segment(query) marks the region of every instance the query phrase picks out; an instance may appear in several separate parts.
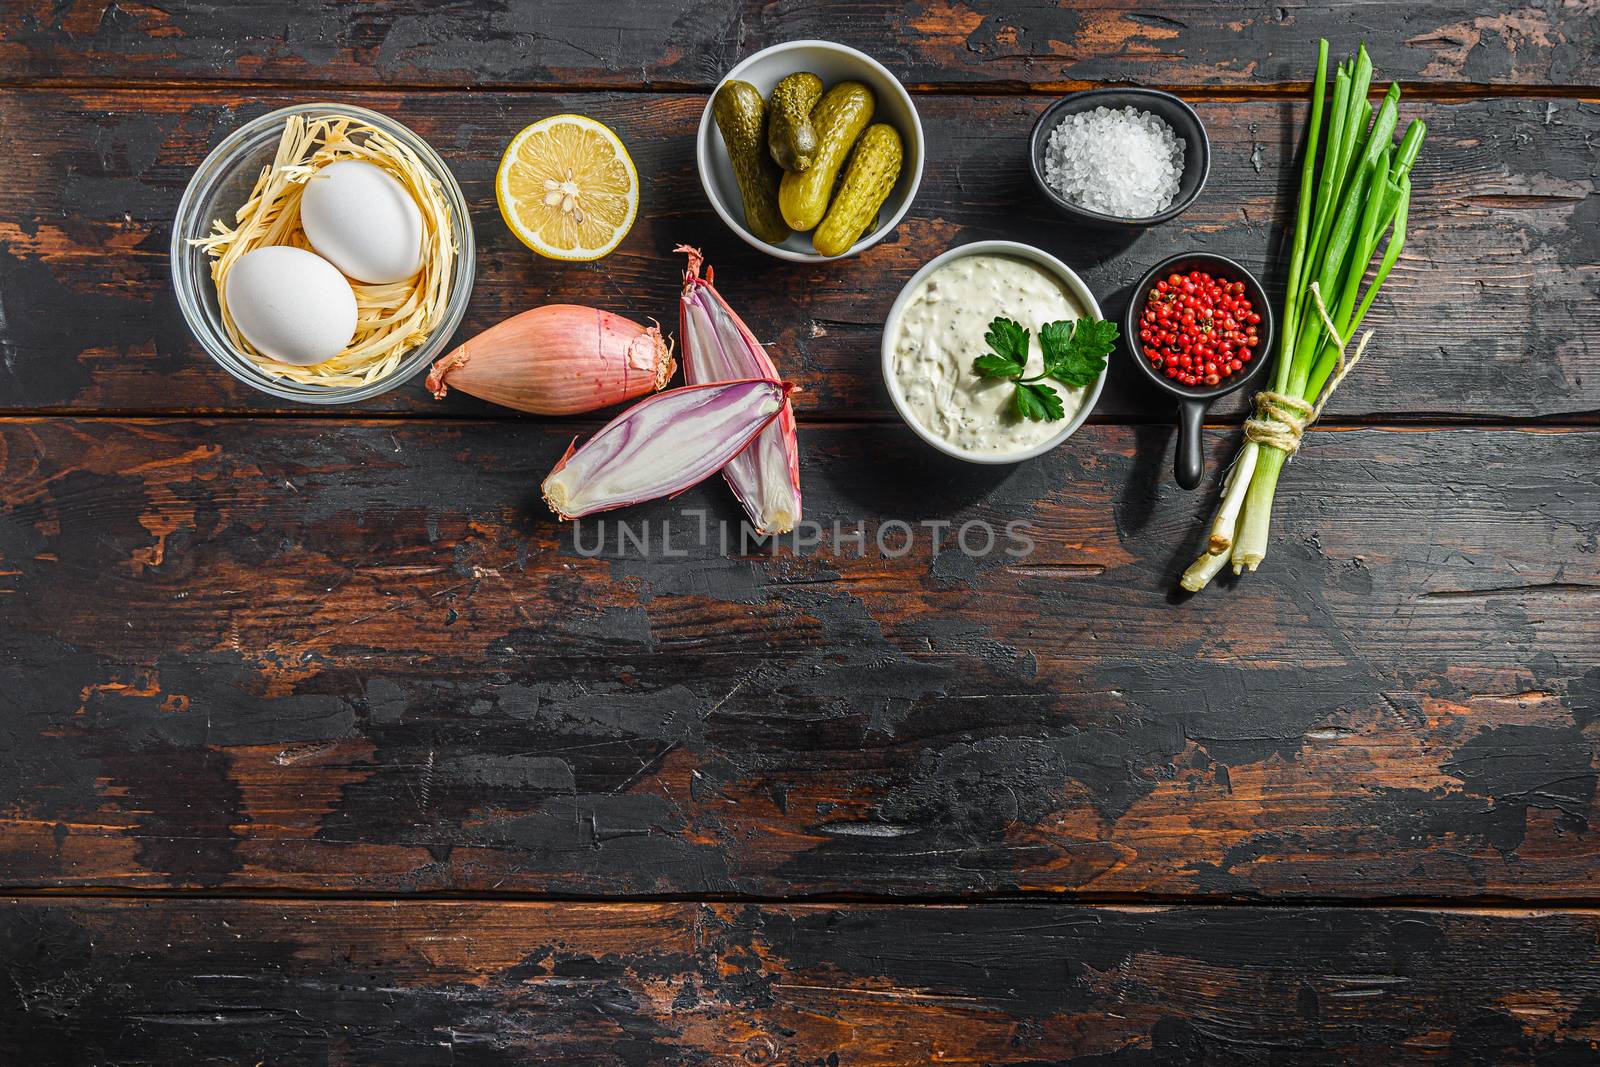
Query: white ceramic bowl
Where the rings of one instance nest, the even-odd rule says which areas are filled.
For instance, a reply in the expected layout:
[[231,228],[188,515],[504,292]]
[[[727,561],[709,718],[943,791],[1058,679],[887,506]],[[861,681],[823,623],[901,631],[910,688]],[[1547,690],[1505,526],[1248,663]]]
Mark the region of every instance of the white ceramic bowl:
[[1059,259],[1033,246],[1007,240],[990,240],[971,243],[951,249],[929,261],[901,289],[886,318],[881,345],[882,369],[887,389],[898,414],[917,435],[934,448],[950,456],[973,463],[994,465],[1014,463],[1034,458],[1055,448],[1075,433],[1086,420],[1101,396],[1110,363],[1089,390],[1076,414],[1070,420],[1064,420],[1060,430],[1043,442],[1019,451],[1004,453],[977,452],[962,448],[940,438],[920,423],[907,404],[894,370],[895,343],[901,314],[922,282],[934,271],[953,259],[980,254],[1011,256],[1038,264],[1057,276],[1093,317],[1103,317],[1096,298],[1075,272]]
[[708,99],[699,124],[696,145],[697,168],[706,196],[721,219],[747,243],[771,256],[795,262],[821,262],[853,256],[877,243],[900,222],[916,196],[923,170],[923,130],[911,98],[897,78],[870,56],[847,46],[819,40],[799,40],[772,46],[745,58],[728,72],[723,81],[743,79],[767,97],[779,81],[791,73],[809,70],[820,77],[826,89],[845,79],[867,84],[877,100],[873,121],[894,125],[903,140],[904,159],[897,183],[879,211],[879,224],[840,256],[828,257],[815,253],[809,233],[794,233],[781,245],[771,245],[749,232],[744,223],[743,201],[725,146],[712,114],[712,98]]

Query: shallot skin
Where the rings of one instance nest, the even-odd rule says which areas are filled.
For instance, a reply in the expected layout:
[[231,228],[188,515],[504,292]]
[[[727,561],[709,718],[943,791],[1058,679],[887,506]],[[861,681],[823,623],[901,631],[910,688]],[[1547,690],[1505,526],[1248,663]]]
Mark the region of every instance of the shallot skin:
[[628,505],[677,495],[719,471],[780,415],[792,384],[771,379],[747,379],[683,387],[654,394],[617,416],[580,447],[574,443],[543,482],[541,491],[552,512],[567,520]]
[[451,387],[488,401],[521,411],[547,415],[587,413],[660,390],[677,370],[671,349],[657,326],[646,327],[608,311],[575,305],[554,304],[534,308],[505,320],[460,345],[433,364],[425,385],[440,400]]
[[[682,244],[674,250],[688,255],[680,304],[680,332],[686,381],[692,384],[747,377],[778,378],[778,373],[767,351],[714,287],[709,267],[701,277],[702,253]],[[786,533],[794,529],[801,516],[801,496],[796,422],[791,402],[786,400],[779,417],[723,469],[723,475],[761,536]]]

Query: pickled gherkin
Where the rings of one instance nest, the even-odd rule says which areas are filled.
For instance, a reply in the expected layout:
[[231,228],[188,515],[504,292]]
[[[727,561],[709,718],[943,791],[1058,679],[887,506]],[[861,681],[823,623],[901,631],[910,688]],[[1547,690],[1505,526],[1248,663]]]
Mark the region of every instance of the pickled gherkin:
[[878,122],[868,128],[852,150],[841,185],[824,219],[813,235],[813,245],[818,253],[827,256],[838,256],[847,252],[876,219],[879,210],[898,180],[903,161],[903,150],[900,136],[893,126]]
[[742,81],[729,81],[719,88],[713,102],[713,115],[726,147],[740,190],[747,227],[761,240],[777,245],[788,238],[789,232],[777,204],[780,171],[766,149],[766,103],[754,86]]
[[818,144],[818,138],[810,116],[822,92],[823,83],[814,73],[798,72],[782,79],[773,90],[769,108],[768,125],[768,143],[773,160],[786,171],[799,172],[810,168]]
[[810,116],[819,142],[810,167],[804,171],[783,173],[779,184],[778,205],[784,222],[793,230],[809,231],[822,220],[827,210],[836,179],[858,137],[870,122],[875,109],[875,100],[870,90],[861,82],[845,81],[831,88],[822,97]]

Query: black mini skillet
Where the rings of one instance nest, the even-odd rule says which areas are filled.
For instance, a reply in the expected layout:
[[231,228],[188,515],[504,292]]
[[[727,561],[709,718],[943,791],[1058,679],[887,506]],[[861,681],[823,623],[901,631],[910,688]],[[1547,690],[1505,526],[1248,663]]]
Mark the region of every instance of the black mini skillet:
[[[1137,367],[1155,386],[1178,400],[1179,432],[1175,460],[1175,479],[1185,489],[1194,489],[1202,479],[1204,464],[1201,430],[1206,411],[1214,401],[1261,379],[1276,354],[1272,347],[1276,325],[1265,290],[1251,273],[1233,260],[1207,252],[1174,256],[1155,265],[1135,286],[1122,324],[1126,350]],[[1157,282],[1173,273],[1184,274],[1193,270],[1202,270],[1223,281],[1242,281],[1255,311],[1262,318],[1257,327],[1258,342],[1252,360],[1239,372],[1214,386],[1191,387],[1169,378],[1144,356],[1139,338],[1140,319],[1149,294]]]

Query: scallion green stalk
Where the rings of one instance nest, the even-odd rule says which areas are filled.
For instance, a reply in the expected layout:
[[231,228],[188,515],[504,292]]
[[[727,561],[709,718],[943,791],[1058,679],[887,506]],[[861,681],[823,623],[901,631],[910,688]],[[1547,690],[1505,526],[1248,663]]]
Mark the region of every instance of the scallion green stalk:
[[[1295,308],[1297,325],[1300,311],[1304,308],[1315,264],[1319,259],[1332,218],[1329,206],[1343,176],[1343,140],[1350,97],[1351,75],[1342,63],[1336,75],[1332,106],[1328,119],[1327,143],[1312,217],[1313,223],[1296,290],[1297,302]],[[1291,359],[1280,360],[1274,374],[1274,388],[1281,393],[1287,388]],[[1291,353],[1299,333],[1285,333]],[[1313,141],[1310,151],[1315,154],[1315,145]],[[1286,305],[1286,319],[1291,313]]]
[[1280,341],[1280,352],[1289,348],[1289,338],[1296,336],[1297,312],[1303,284],[1302,273],[1306,258],[1306,246],[1310,230],[1310,221],[1319,141],[1322,126],[1328,53],[1328,42],[1324,39],[1319,42],[1316,80],[1314,84],[1311,112],[1305,146],[1290,263],[1288,288],[1285,304],[1285,321],[1283,337]]
[[[1410,181],[1408,177],[1402,179],[1396,195],[1397,210],[1393,220],[1393,230],[1377,270],[1345,332],[1347,341],[1354,336],[1384,281],[1398,259],[1404,245],[1410,196]],[[1330,346],[1323,354],[1308,381],[1307,390],[1309,395],[1318,396],[1336,368],[1339,352]]]

